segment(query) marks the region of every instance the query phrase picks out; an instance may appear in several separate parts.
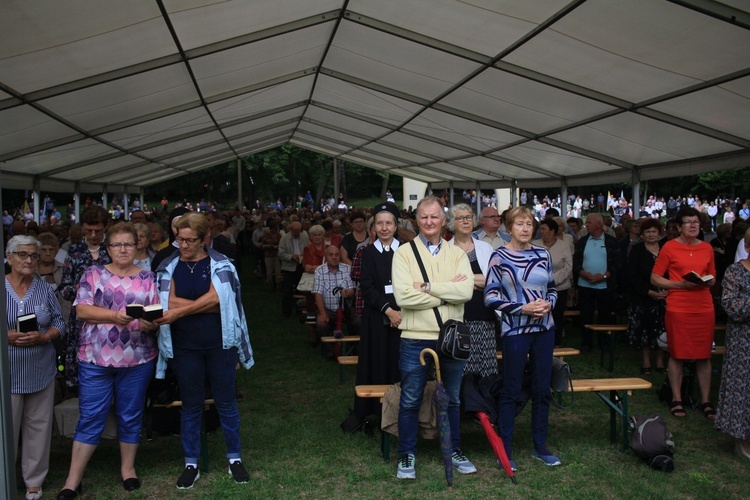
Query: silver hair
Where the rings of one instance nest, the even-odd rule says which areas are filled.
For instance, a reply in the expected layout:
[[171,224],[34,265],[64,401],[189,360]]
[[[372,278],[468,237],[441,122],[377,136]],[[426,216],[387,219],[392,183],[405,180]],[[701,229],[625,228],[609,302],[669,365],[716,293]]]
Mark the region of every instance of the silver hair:
[[149,228],[146,224],[142,223],[134,223],[133,225],[135,230],[138,231],[142,231],[146,233],[147,235],[151,232]]
[[16,252],[19,246],[31,245],[35,245],[37,249],[37,252],[41,252],[41,244],[34,236],[26,235],[17,235],[10,239],[7,244],[6,249],[6,257]]
[[418,203],[416,209],[417,216],[419,217],[420,212],[420,208],[424,205],[431,204],[437,204],[441,208],[440,212],[443,218],[445,218],[444,203],[442,199],[436,196],[432,195],[428,195],[421,199]]
[[322,225],[313,225],[308,231],[309,235],[318,234],[322,235],[326,232]]
[[447,227],[450,231],[455,232],[455,216],[457,211],[468,211],[472,218],[472,229],[477,226],[477,221],[476,214],[472,210],[470,206],[464,203],[460,203],[453,206],[449,211],[447,225]]

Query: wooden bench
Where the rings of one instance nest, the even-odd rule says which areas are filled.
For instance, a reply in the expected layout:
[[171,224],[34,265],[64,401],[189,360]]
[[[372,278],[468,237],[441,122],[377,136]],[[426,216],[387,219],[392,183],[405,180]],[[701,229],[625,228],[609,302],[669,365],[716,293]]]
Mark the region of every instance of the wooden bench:
[[332,336],[321,336],[321,342],[326,343],[331,343],[340,346],[340,352],[335,354],[339,361],[340,369],[340,382],[342,385],[345,381],[346,375],[346,371],[345,364],[355,364],[357,363],[343,363],[339,360],[343,357],[348,358],[357,358],[357,356],[352,356],[360,340],[360,336],[345,336],[341,338],[336,338]]
[[[151,410],[154,408],[162,408],[166,409],[171,408],[177,408],[182,407],[182,400],[177,400],[167,404],[153,403],[147,406],[146,411],[147,422],[146,431],[146,436],[149,441],[152,439],[152,430],[153,414]],[[200,440],[201,446],[200,467],[203,472],[208,472],[208,453],[207,434],[203,415],[201,415],[201,421]],[[209,407],[215,404],[214,399],[206,399],[204,402],[204,411],[209,409]]]
[[[553,349],[553,356],[558,357],[563,360],[565,356],[576,356],[580,354],[580,350],[574,348],[558,347]],[[503,360],[503,351],[497,351],[496,356],[497,360]]]
[[[355,393],[357,397],[364,398],[378,398],[381,404],[386,391],[392,384],[387,385],[361,385],[355,386]],[[381,452],[383,457],[386,462],[389,462],[390,456],[390,434],[384,432],[380,428],[381,440]]]
[[609,379],[584,379],[572,380],[573,392],[595,392],[610,409],[610,440],[612,444],[617,444],[617,415],[620,415],[622,444],[623,450],[627,450],[629,446],[628,431],[629,427],[628,416],[628,396],[635,390],[648,389],[652,387],[651,382],[640,378],[613,378]]
[[340,382],[342,385],[345,381],[346,371],[346,366],[352,366],[352,365],[356,366],[358,363],[358,356],[354,355],[349,355],[347,356],[338,356],[337,360],[340,366]]
[[[608,371],[612,372],[614,367],[614,363],[616,348],[616,332],[627,332],[629,326],[620,324],[614,325],[592,324],[588,324],[583,326],[595,333],[606,334],[610,336],[609,363]],[[600,365],[604,368],[604,352],[602,349],[600,356]]]

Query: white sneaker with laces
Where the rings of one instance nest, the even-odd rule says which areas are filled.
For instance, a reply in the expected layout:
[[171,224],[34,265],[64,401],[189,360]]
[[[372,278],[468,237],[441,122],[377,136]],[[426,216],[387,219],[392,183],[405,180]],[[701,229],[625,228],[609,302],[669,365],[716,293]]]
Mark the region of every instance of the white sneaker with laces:
[[406,454],[399,457],[398,461],[397,478],[402,479],[416,479],[415,466],[415,454]]
[[470,461],[460,449],[454,449],[452,456],[452,462],[453,466],[459,473],[466,474],[472,474],[477,472],[477,470],[473,463]]

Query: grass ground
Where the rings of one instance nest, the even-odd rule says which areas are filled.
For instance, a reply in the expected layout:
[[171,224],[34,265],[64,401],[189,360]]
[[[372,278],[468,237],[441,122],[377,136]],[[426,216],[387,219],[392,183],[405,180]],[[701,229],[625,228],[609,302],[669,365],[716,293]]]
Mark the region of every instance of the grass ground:
[[[243,293],[257,365],[239,374],[244,460],[251,477],[250,484],[236,485],[227,473],[221,430],[209,435],[210,468],[189,491],[176,490],[175,482],[183,467],[180,437],[159,435],[141,445],[136,466],[144,487],[130,495],[122,489],[119,473],[119,454],[116,442],[104,442],[95,454],[84,476],[84,499],[152,498],[449,498],[436,442],[420,441],[417,458],[417,481],[401,481],[395,478],[395,457],[387,464],[380,456],[378,442],[361,435],[345,436],[338,427],[353,404],[354,367],[349,368],[346,384],[339,384],[339,365],[323,358],[319,351],[308,346],[307,328],[297,320],[280,317],[280,292],[267,292],[247,260],[243,277]],[[716,431],[698,411],[689,411],[688,417],[680,420],[668,416],[667,407],[657,401],[655,390],[637,391],[631,398],[631,412],[664,414],[676,441],[676,472],[669,474],[653,471],[629,452],[622,452],[609,444],[608,410],[595,395],[578,393],[572,410],[551,409],[549,447],[560,455],[563,465],[552,469],[531,458],[530,409],[525,410],[517,420],[514,457],[519,467],[516,486],[501,471],[480,426],[467,420],[462,427],[463,448],[480,470],[476,475],[454,477],[454,494],[464,498],[487,498],[500,495],[511,498],[681,498],[720,499],[745,497],[748,463],[734,456],[732,439]],[[599,367],[599,352],[569,359],[575,378],[639,376],[640,356],[621,342],[613,375]],[[64,483],[70,459],[71,439],[54,437],[50,471],[44,486],[47,497],[57,493]],[[567,345],[578,346],[577,332],[571,326]],[[657,388],[663,381],[663,374],[649,377]]]

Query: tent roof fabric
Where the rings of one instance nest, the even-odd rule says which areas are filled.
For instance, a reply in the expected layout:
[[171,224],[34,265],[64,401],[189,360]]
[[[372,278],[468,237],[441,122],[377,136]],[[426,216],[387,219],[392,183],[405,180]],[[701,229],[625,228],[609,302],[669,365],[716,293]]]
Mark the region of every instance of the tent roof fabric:
[[84,0],[5,0],[0,8],[0,164],[2,187],[59,191],[134,190],[287,143],[439,186],[475,186],[478,180],[485,187],[585,185],[674,176],[750,165],[750,8],[745,0],[536,0],[530,3],[507,0],[108,0],[104,6]]

